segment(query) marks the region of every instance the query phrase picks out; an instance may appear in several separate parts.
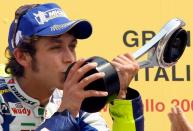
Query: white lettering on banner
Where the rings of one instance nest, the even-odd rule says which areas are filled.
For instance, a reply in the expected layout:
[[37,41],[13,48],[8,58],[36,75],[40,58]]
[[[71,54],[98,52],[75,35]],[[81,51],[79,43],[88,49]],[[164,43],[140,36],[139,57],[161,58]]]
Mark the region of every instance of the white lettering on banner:
[[40,11],[37,12],[39,13],[33,13],[34,17],[35,15],[35,20],[37,21],[39,25],[42,25],[50,20],[60,17],[66,17],[67,19],[67,15],[63,12],[65,11],[62,11],[62,10],[58,8],[53,8],[55,9],[48,10],[44,12]]

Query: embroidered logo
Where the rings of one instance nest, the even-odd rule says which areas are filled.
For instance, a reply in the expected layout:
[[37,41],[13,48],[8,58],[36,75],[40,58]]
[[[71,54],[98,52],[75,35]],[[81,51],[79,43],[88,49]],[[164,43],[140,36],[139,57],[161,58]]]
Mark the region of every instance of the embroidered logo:
[[63,10],[62,12],[62,10],[58,8],[53,8],[55,9],[48,10],[44,12],[42,11],[38,11],[37,13],[33,13],[34,17],[35,15],[35,20],[37,21],[39,25],[42,25],[50,20],[60,17],[67,17],[67,16],[64,12]]

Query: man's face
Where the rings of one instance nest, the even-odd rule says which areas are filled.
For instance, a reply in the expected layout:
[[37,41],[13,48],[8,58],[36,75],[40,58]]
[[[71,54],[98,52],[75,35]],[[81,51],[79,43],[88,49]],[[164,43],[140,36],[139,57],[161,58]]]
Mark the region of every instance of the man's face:
[[39,82],[40,84],[45,86],[46,88],[51,89],[56,87],[62,89],[63,87],[64,77],[64,73],[69,65],[70,64],[76,60],[76,55],[75,50],[77,42],[77,40],[74,36],[67,33],[64,34],[58,37],[43,37],[38,40],[36,44],[36,50],[37,50],[33,60],[31,61],[30,68],[27,69],[26,74],[27,75],[34,79],[34,82]]

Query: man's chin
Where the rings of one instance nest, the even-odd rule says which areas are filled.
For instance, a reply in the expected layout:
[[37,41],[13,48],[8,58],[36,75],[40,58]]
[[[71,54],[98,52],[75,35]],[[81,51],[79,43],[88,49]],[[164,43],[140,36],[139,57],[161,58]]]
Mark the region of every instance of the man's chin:
[[60,86],[56,88],[59,88],[57,89],[63,90],[63,86]]
[[58,89],[63,90],[64,84],[64,80],[60,80],[60,82],[57,87]]

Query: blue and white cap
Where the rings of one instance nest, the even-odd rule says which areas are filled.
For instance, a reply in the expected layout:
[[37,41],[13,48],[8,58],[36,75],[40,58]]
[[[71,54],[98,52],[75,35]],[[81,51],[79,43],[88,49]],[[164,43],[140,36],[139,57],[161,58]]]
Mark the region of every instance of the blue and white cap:
[[23,38],[23,37],[40,36],[54,36],[63,34],[71,30],[76,38],[79,39],[85,39],[89,37],[92,33],[92,27],[90,23],[86,20],[70,20],[67,16],[65,12],[57,5],[54,3],[48,3],[46,4],[41,4],[33,8],[28,11],[22,16],[20,17],[16,33],[15,40],[15,45],[13,44],[14,37],[13,39],[14,27],[14,20],[12,23],[10,27],[9,34],[8,43],[9,41],[9,48],[12,53],[16,45],[17,48],[17,46]]

